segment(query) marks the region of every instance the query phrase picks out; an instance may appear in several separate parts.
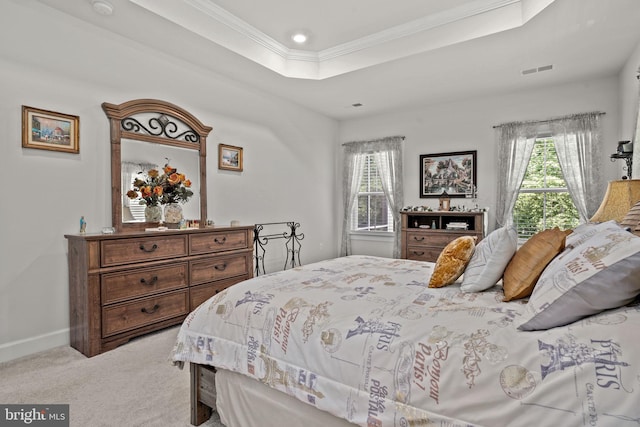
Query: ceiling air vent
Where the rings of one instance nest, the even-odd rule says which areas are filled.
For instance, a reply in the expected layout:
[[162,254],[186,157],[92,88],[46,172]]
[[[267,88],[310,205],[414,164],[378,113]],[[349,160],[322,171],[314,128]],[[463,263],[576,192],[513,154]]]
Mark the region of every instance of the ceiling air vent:
[[549,64],[551,65],[540,66],[540,67],[523,70],[521,71],[521,75],[527,75],[545,71],[552,70],[553,69],[553,65]]

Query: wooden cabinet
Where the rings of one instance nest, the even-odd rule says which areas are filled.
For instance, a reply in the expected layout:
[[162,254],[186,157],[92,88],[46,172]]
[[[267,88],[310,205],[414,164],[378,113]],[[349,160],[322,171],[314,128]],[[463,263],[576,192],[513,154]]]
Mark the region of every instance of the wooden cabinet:
[[477,243],[485,236],[487,216],[485,212],[444,212],[440,211],[430,212],[407,211],[401,213],[402,220],[401,231],[401,258],[414,260],[435,262],[442,250],[448,243],[461,236],[469,235],[478,237]]
[[117,347],[134,337],[182,322],[189,312],[214,294],[253,275],[253,226],[185,230],[169,230],[161,232],[132,232],[112,234],[88,234],[66,235],[68,246],[71,346],[89,357]]

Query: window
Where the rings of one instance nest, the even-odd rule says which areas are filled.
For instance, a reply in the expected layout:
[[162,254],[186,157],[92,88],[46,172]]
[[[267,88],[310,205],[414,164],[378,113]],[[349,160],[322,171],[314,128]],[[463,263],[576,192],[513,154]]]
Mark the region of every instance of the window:
[[351,231],[379,231],[390,232],[394,231],[393,222],[393,216],[388,203],[387,198],[383,190],[381,177],[373,154],[360,154],[363,156],[362,169],[362,175],[357,196],[357,201],[354,205],[351,216]]
[[519,239],[528,239],[539,231],[549,228],[558,227],[562,229],[575,228],[579,223],[579,215],[568,191],[558,159],[552,138],[539,138],[535,141],[533,150],[524,179],[520,188],[514,211],[514,220],[517,230]]
[[122,182],[123,190],[122,188],[123,200],[123,220],[128,221],[137,221],[141,222],[145,221],[145,204],[140,204],[141,198],[131,199],[125,194],[132,188],[131,185],[136,178],[145,179],[146,177],[143,172],[137,171],[135,172],[123,171],[122,175],[123,177]]

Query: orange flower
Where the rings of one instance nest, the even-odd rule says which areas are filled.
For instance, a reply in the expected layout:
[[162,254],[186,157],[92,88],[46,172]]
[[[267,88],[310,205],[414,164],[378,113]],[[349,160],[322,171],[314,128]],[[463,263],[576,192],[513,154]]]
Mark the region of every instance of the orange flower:
[[191,181],[187,180],[184,173],[178,173],[177,169],[171,166],[167,163],[163,168],[155,168],[147,171],[147,177],[144,179],[136,177],[133,181],[133,189],[126,192],[127,196],[132,199],[140,199],[140,204],[145,204],[149,206],[163,205],[169,203],[186,203],[193,194],[193,191],[188,188],[192,185]]
[[171,185],[175,185],[179,183],[180,181],[180,175],[175,172],[168,176],[168,181]]

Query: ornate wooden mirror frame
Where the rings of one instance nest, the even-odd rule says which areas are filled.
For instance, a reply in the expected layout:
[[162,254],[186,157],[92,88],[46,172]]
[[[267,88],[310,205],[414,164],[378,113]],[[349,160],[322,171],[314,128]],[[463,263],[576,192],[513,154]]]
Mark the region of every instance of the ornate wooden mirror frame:
[[112,223],[116,231],[139,231],[159,224],[146,222],[124,222],[122,214],[122,149],[121,144],[123,139],[143,141],[199,151],[199,178],[200,216],[199,227],[204,228],[206,224],[207,209],[206,162],[206,139],[212,128],[203,124],[196,118],[188,112],[181,108],[168,102],[150,99],[138,99],[119,104],[102,103],[102,107],[110,121],[111,169],[112,215]]

